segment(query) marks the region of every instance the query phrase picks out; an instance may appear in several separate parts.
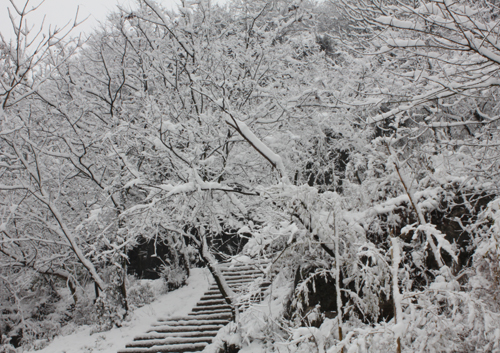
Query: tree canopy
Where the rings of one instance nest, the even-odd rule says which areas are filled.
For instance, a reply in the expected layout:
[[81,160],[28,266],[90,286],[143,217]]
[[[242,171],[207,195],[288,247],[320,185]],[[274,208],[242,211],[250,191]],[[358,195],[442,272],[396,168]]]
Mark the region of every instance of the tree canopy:
[[[271,352],[280,345],[294,352],[381,351],[498,351],[500,339],[500,234],[496,222],[500,206],[498,72],[500,65],[498,8],[494,2],[465,0],[337,0],[328,2],[268,0],[233,0],[223,7],[205,1],[185,1],[176,13],[167,11],[155,0],[141,0],[133,13],[119,9],[87,40],[71,38],[71,31],[36,32],[24,27],[28,7],[15,7],[14,40],[0,39],[0,301],[18,305],[6,323],[23,331],[25,342],[42,334],[27,323],[34,283],[44,277],[53,288],[68,286],[76,305],[86,300],[85,285],[93,282],[98,299],[90,305],[122,307],[117,323],[129,309],[126,294],[129,253],[142,239],[165,242],[173,257],[167,267],[188,269],[197,262],[226,259],[242,250],[227,240],[241,239],[246,256],[273,258],[272,276],[289,290],[279,299],[284,311],[268,315],[263,326],[240,323],[241,346],[255,339]],[[321,288],[331,296],[328,300],[320,295]]]

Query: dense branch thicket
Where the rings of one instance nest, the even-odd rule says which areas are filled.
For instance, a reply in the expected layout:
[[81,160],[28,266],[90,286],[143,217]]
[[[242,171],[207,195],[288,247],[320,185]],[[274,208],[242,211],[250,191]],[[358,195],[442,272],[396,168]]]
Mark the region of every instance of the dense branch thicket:
[[[173,14],[153,0],[142,0],[134,12],[118,11],[86,41],[71,39],[66,32],[37,33],[24,27],[29,11],[12,3],[15,38],[0,40],[0,297],[2,345],[29,346],[41,338],[52,338],[67,320],[98,321],[100,330],[119,324],[134,303],[127,291],[132,286],[126,269],[139,255],[137,246],[159,244],[166,249],[162,270],[172,289],[182,284],[190,267],[205,259],[224,259],[242,249],[247,256],[269,256],[275,261],[269,275],[276,279],[271,313],[243,313],[237,328],[243,346],[253,342],[266,351],[309,352],[500,351],[500,231],[496,221],[500,216],[498,71],[500,66],[498,9],[494,3],[469,0],[341,0],[326,2],[263,0],[231,0],[224,8],[205,1],[186,2]],[[73,303],[65,315],[55,306],[67,296]],[[94,286],[95,297],[89,298],[88,285]]]

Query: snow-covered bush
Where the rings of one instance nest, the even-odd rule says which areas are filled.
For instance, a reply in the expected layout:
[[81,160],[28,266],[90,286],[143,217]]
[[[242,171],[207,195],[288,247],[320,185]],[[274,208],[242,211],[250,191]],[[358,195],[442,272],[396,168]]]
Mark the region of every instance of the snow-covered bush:
[[92,332],[100,332],[107,331],[116,326],[119,327],[121,326],[126,313],[120,302],[118,302],[116,296],[108,295],[104,294],[97,298],[92,308],[91,316],[91,322],[93,326]]
[[155,293],[149,281],[141,280],[137,280],[129,275],[128,279],[127,298],[130,308],[138,308],[148,304],[152,302],[156,297]]
[[41,347],[59,333],[61,328],[67,321],[69,317],[67,311],[70,301],[66,300],[58,293],[61,283],[50,278],[31,272],[20,274],[15,278],[2,277],[3,286],[0,287],[0,309],[2,313],[0,317],[0,335],[2,335],[2,343],[7,345],[31,347]]
[[166,264],[162,265],[160,275],[164,281],[169,291],[176,289],[182,286],[186,283],[187,277],[187,273],[186,269],[180,266],[176,265],[170,265]]
[[17,353],[16,350],[11,344],[7,343],[3,344],[4,343],[0,343],[0,353]]

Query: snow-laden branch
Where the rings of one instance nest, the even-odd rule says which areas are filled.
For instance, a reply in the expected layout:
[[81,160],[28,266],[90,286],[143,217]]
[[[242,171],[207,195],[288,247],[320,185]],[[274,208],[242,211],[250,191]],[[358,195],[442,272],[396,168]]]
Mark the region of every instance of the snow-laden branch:
[[277,169],[277,170],[280,175],[281,179],[284,184],[289,184],[289,180],[281,156],[275,153],[257,137],[243,121],[237,119],[230,115],[225,120],[228,125],[232,127],[258,152],[267,160],[270,162],[273,167]]
[[[419,224],[422,228],[421,229],[424,233],[429,244],[433,252],[435,259],[438,264],[440,268],[444,266],[440,251],[440,247],[437,247],[432,236],[436,237],[438,232],[437,230],[427,223],[418,203],[416,201],[414,193],[411,186],[411,183],[401,169],[399,165],[398,157],[392,147],[387,143],[387,148],[389,152],[391,160],[395,168],[397,174],[400,180],[407,195],[411,205],[417,215]],[[443,235],[436,238],[438,242],[447,242]],[[430,232],[429,229],[434,229],[436,232]]]
[[[47,197],[47,205],[52,213],[60,228],[56,230],[58,234],[61,238],[64,238],[70,243],[71,248],[81,263],[87,270],[90,274],[92,278],[101,290],[105,290],[106,286],[103,280],[102,280],[95,267],[85,256],[76,241],[76,238],[72,231],[69,228],[64,220],[62,215],[58,209]],[[47,194],[42,188],[41,193],[43,195]]]
[[162,23],[159,24],[163,25],[172,36],[182,48],[189,56],[194,57],[194,53],[192,51],[188,50],[185,43],[184,43],[179,39],[177,34],[173,32],[168,24],[169,22],[162,10],[156,5],[154,1],[150,0],[144,0],[148,7],[150,7],[157,16],[161,19]]
[[17,190],[28,189],[28,188],[22,185],[10,185],[0,184],[0,190],[8,191]]
[[[498,74],[500,59],[500,47],[498,40],[500,28],[496,22],[484,18],[485,11],[479,4],[470,6],[454,1],[421,1],[417,8],[398,0],[393,6],[374,0],[366,0],[351,1],[341,0],[341,6],[346,14],[353,20],[357,21],[371,31],[377,31],[376,45],[382,47],[375,53],[383,55],[392,50],[403,54],[406,61],[413,56],[417,60],[423,58],[430,59],[431,71],[438,71],[434,77],[423,75],[425,82],[432,82],[437,85],[423,85],[424,93],[400,101],[398,105],[391,110],[366,119],[366,124],[373,124],[388,118],[392,118],[432,100],[447,98],[457,95],[469,96],[473,94],[483,95],[485,90],[500,85]],[[427,127],[450,127],[468,124],[481,124],[477,122],[462,122],[460,123],[431,123]],[[403,76],[408,73],[402,65],[400,72]],[[453,70],[449,70],[449,65],[453,66]]]
[[[190,181],[188,182],[175,185],[170,184],[150,185],[140,178],[132,179],[124,185],[124,188],[129,188],[135,186],[150,190],[149,194],[144,201],[149,203],[138,204],[129,208],[124,212],[122,213],[121,217],[143,210],[148,209],[153,206],[160,200],[165,200],[175,195],[195,192],[200,191],[217,191],[229,193],[233,193],[250,196],[261,196],[260,192],[251,190],[247,191],[244,190],[240,187],[235,187],[211,181],[203,181],[195,169],[192,169],[190,173]],[[166,191],[166,194],[159,198],[157,196]]]
[[[392,212],[405,203],[409,205],[410,200],[407,194],[402,194],[402,195],[389,199],[364,211],[361,212],[347,211],[343,213],[343,219],[349,224],[355,224],[382,214],[386,214]],[[413,200],[417,203],[419,208],[425,207],[430,210],[436,207],[439,203],[437,200],[437,196],[442,190],[441,186],[436,188],[428,189],[421,191],[413,192]],[[418,201],[423,198],[425,198],[425,200],[421,202]]]

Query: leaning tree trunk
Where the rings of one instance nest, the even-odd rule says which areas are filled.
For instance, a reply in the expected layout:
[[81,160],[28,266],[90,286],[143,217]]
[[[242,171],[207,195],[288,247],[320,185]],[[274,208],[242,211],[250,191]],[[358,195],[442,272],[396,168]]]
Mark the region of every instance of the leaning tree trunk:
[[217,267],[217,261],[210,252],[205,235],[202,235],[202,242],[200,250],[200,255],[205,262],[206,262],[209,269],[215,280],[215,281],[227,304],[231,306],[233,314],[233,319],[236,323],[239,318],[239,310],[236,303],[236,299],[235,294],[229,286],[226,281],[221,271]]

